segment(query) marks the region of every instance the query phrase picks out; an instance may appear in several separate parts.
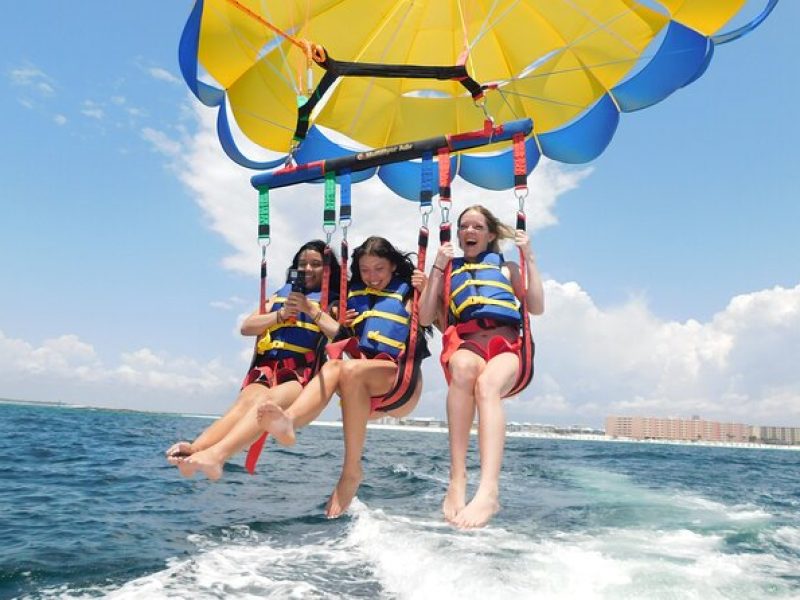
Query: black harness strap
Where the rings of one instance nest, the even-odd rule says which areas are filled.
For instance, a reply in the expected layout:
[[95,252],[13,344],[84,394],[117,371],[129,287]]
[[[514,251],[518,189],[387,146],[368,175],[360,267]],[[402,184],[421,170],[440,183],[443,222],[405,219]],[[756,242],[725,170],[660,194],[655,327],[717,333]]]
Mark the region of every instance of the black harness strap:
[[364,63],[337,61],[326,54],[326,59],[316,63],[326,71],[319,83],[306,102],[299,108],[294,140],[299,142],[305,139],[308,130],[310,114],[327,91],[339,77],[369,77],[450,80],[459,81],[475,100],[481,98],[486,87],[474,80],[467,72],[465,65],[443,66],[395,65],[373,63]]

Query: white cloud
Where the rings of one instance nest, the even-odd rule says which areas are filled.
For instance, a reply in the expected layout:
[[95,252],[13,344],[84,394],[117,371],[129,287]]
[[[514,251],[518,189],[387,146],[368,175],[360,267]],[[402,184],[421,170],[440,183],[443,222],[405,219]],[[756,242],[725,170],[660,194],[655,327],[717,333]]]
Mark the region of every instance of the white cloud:
[[[63,399],[67,401],[103,405],[180,411],[203,405],[206,410],[221,410],[230,395],[235,393],[241,375],[217,360],[202,363],[188,357],[174,357],[145,348],[123,353],[117,361],[108,361],[99,357],[93,346],[70,334],[46,340],[38,345],[22,340],[7,337],[0,331],[0,396],[44,400]],[[30,397],[36,390],[42,393],[41,397]]]
[[211,307],[223,310],[232,310],[236,308],[240,308],[243,306],[248,306],[252,303],[240,297],[236,296],[232,296],[224,300],[213,301],[209,303]]
[[[654,316],[640,300],[634,298],[622,306],[600,309],[577,284],[546,281],[547,310],[533,322],[537,348],[535,381],[520,397],[506,401],[507,420],[600,425],[608,414],[688,417],[695,414],[711,419],[735,421],[756,425],[800,425],[800,376],[795,361],[800,352],[800,285],[790,289],[778,287],[738,296],[706,323],[663,321]],[[149,348],[132,349],[111,362],[99,356],[93,346],[74,335],[64,335],[35,344],[0,335],[0,396],[31,398],[31,388],[44,395],[33,399],[60,399],[104,405],[155,410],[222,412],[234,397],[252,348],[244,342],[236,367],[226,366],[218,359],[202,363],[192,358],[171,356]],[[446,388],[437,359],[442,346],[438,334],[431,343],[432,357],[424,363],[425,390],[416,414],[444,417]],[[334,418],[338,412],[334,402],[325,415]]]
[[[546,313],[533,321],[537,347],[535,380],[529,389],[506,405],[509,420],[601,425],[606,414],[616,413],[670,416],[702,415],[707,418],[736,420],[756,424],[800,425],[800,376],[794,362],[800,353],[800,285],[792,289],[776,288],[738,296],[709,321],[668,322],[651,313],[643,298],[632,298],[621,306],[599,307],[578,283],[547,281],[546,286]],[[222,154],[214,129],[215,112],[194,104],[191,113],[200,126],[178,141],[152,129],[144,136],[166,156],[205,214],[210,228],[228,243],[232,252],[222,260],[224,267],[257,277],[260,251],[256,242],[257,197],[248,180],[253,173],[236,166]],[[273,288],[297,246],[308,238],[321,236],[322,187],[304,185],[275,191],[271,194],[273,241],[268,250]],[[354,245],[370,234],[384,235],[405,249],[413,250],[420,217],[414,204],[393,196],[376,178],[353,187],[354,222],[349,235]],[[568,170],[545,160],[530,179],[532,197],[529,224],[533,230],[555,224],[554,208],[559,195],[578,186],[589,170]],[[433,357],[424,364],[425,390],[417,414],[444,416],[446,389],[437,359],[441,346],[438,335],[432,345]],[[512,193],[488,192],[456,184],[453,217],[465,206],[479,201],[490,206],[510,222],[517,206]],[[135,373],[144,371],[129,362],[119,366]]]
[[165,69],[158,67],[153,67],[148,69],[148,73],[155,79],[175,84],[179,84],[183,81],[171,73]]
[[56,114],[53,118],[54,122],[58,125],[62,126],[66,124],[67,122],[67,117],[61,114]]
[[[149,130],[147,137],[156,148],[173,158],[173,165],[209,220],[209,226],[226,240],[234,251],[222,261],[226,268],[249,274],[257,271],[261,251],[256,241],[257,193],[248,182],[253,172],[237,166],[224,155],[216,134],[216,112],[198,103],[192,103],[192,117],[199,124],[194,134],[181,140],[179,149],[166,135]],[[304,184],[271,191],[271,226],[273,234],[268,254],[272,274],[281,273],[298,246],[309,239],[325,237],[322,228],[323,187],[319,185]],[[352,247],[369,235],[383,235],[405,250],[414,251],[420,220],[416,204],[397,197],[375,177],[353,186],[353,222],[348,235]],[[553,209],[560,194],[575,188],[591,169],[564,169],[544,159],[530,179],[529,227],[533,230],[555,224]],[[453,219],[464,207],[480,202],[492,207],[507,221],[513,223],[518,203],[511,191],[497,192],[477,189],[457,179],[454,185]],[[242,145],[248,156],[258,151],[255,146],[242,139]],[[439,211],[435,211],[430,225],[435,228]],[[338,248],[339,233],[333,239]]]
[[[789,357],[798,356],[799,334],[798,312],[800,290],[768,290],[736,298],[709,323],[663,321],[651,313],[642,299],[633,298],[624,305],[601,309],[577,283],[547,282],[547,312],[534,323],[538,348],[536,380],[521,398],[508,403],[509,419],[599,424],[611,412],[663,415],[688,415],[700,413],[708,417],[760,422],[800,422],[800,382],[793,372]],[[222,154],[215,132],[215,111],[194,104],[194,114],[199,123],[195,134],[182,140],[183,151],[173,154],[180,176],[208,218],[210,227],[226,240],[234,251],[224,259],[225,267],[257,276],[260,251],[255,241],[257,193],[249,184],[250,172],[236,166]],[[273,240],[269,252],[273,284],[298,245],[307,238],[321,236],[322,191],[320,186],[302,185],[271,192]],[[420,217],[414,204],[396,197],[375,178],[353,187],[354,219],[349,238],[356,244],[370,234],[384,235],[405,249],[413,249]],[[543,160],[530,179],[529,227],[534,230],[557,223],[553,210],[560,195],[578,186],[591,169],[571,169]],[[512,192],[487,192],[455,181],[453,219],[463,207],[479,202],[489,205],[507,221],[512,221],[517,206]],[[418,413],[443,415],[446,389],[437,361],[433,357],[425,365],[426,388]],[[797,400],[789,407],[780,403],[793,396]],[[439,353],[438,336],[432,347],[434,357]],[[772,376],[759,376],[769,368]],[[753,345],[763,339],[758,350]]]
[[104,108],[103,110],[102,106],[90,100],[83,101],[83,107],[80,112],[84,115],[88,117],[93,119],[100,120],[104,119],[105,115]]
[[177,158],[180,154],[183,147],[179,142],[170,138],[166,133],[149,127],[142,128],[141,136],[147,141],[150,142],[155,149],[166,156],[173,158]]
[[518,407],[528,414],[599,424],[607,413],[658,416],[690,416],[697,413],[709,418],[734,420],[755,424],[800,424],[800,374],[794,365],[800,352],[800,285],[792,289],[774,288],[736,297],[707,323],[663,321],[654,316],[640,300],[632,299],[623,306],[600,310],[576,283],[546,283],[547,310],[535,323],[537,346],[537,381],[523,395]]
[[35,92],[39,95],[44,96],[52,96],[55,92],[55,84],[52,78],[37,67],[31,64],[26,64],[22,66],[13,68],[9,71],[8,75],[12,83],[16,86]]

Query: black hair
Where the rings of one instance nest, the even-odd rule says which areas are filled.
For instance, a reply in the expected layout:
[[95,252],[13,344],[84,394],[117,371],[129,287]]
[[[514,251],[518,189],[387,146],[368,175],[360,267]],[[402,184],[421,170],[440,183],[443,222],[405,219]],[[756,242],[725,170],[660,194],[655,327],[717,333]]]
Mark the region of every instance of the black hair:
[[[286,273],[286,282],[289,283],[290,269],[297,269],[300,257],[305,250],[310,250],[318,252],[323,259],[324,263],[326,244],[324,241],[318,239],[312,240],[302,245],[293,257],[291,264]],[[330,285],[333,290],[338,289],[340,274],[340,265],[332,249],[330,252]]]
[[394,277],[400,278],[405,283],[411,284],[411,277],[415,269],[415,265],[410,258],[411,254],[404,254],[393,246],[389,241],[382,237],[376,236],[371,236],[364,241],[361,245],[354,249],[352,257],[351,274],[351,283],[364,285],[359,268],[359,262],[362,256],[368,255],[386,259],[395,267]]

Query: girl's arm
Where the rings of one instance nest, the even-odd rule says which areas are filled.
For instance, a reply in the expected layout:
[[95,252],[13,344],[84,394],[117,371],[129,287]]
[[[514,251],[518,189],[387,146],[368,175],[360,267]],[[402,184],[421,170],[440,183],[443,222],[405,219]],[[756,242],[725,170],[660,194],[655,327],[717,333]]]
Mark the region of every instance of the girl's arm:
[[257,336],[262,334],[269,328],[282,321],[284,317],[283,310],[271,312],[272,306],[274,302],[274,297],[268,301],[266,308],[266,312],[262,314],[257,309],[246,318],[242,323],[240,330],[241,334],[245,336]]
[[[527,306],[529,314],[538,315],[544,313],[544,294],[542,282],[527,233],[521,230],[516,230],[515,243],[522,252],[526,266]],[[516,295],[520,299],[525,291],[522,287],[522,280],[519,266],[515,263],[506,263],[505,266],[509,268],[510,279]]]
[[307,314],[320,328],[323,334],[329,338],[333,338],[337,333],[339,329],[339,322],[330,314],[322,310],[320,306],[312,302],[304,295],[299,292],[292,292],[287,299],[287,308],[292,316],[300,312]]
[[438,251],[429,275],[427,283],[422,291],[420,298],[419,315],[420,324],[423,326],[430,326],[440,315],[442,303],[442,295],[444,287],[444,271],[454,254],[453,246],[450,242],[446,242],[439,247]]

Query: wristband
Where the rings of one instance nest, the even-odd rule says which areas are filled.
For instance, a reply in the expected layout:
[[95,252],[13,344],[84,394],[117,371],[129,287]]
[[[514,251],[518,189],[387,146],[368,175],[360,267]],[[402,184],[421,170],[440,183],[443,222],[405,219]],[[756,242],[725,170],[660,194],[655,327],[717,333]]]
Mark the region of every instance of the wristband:
[[435,264],[433,265],[433,269],[439,270],[440,272],[444,273],[445,271],[444,269]]

